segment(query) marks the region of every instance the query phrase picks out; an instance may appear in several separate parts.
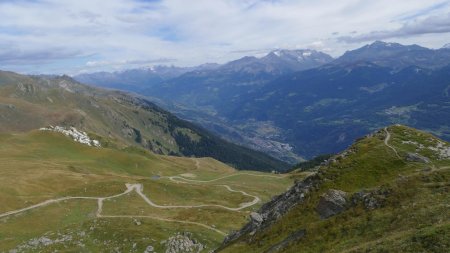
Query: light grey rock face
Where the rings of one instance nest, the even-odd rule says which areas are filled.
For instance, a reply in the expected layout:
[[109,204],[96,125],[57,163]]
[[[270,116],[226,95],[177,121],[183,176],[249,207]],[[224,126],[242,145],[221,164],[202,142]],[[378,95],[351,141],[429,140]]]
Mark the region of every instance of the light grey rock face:
[[316,210],[322,219],[325,219],[340,213],[344,211],[346,209],[346,205],[347,203],[346,198],[347,194],[345,192],[338,190],[331,189],[321,196],[318,205],[316,206]]
[[185,233],[178,233],[175,235],[170,237],[165,241],[161,242],[166,245],[166,253],[183,253],[187,252],[198,253],[204,250],[205,246],[196,240],[192,238],[192,234],[188,232],[183,232]]
[[100,142],[97,140],[90,139],[86,132],[80,131],[73,127],[65,128],[66,127],[56,126],[50,126],[48,127],[38,129],[41,131],[49,131],[58,132],[70,137],[75,141],[89,146],[100,147],[101,147]]
[[430,161],[429,159],[418,154],[414,153],[407,153],[406,158],[407,161],[414,162],[429,163]]

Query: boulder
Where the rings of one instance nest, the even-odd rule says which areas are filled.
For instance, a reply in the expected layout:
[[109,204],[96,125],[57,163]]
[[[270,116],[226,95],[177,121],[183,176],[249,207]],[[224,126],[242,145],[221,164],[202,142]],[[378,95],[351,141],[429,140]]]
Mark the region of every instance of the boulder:
[[347,207],[346,192],[338,190],[331,189],[321,196],[318,205],[316,206],[316,210],[319,215],[320,215],[321,219],[325,219],[340,213],[344,211]]
[[258,223],[262,223],[263,222],[263,218],[260,214],[256,212],[252,212],[250,215],[250,218],[254,221]]

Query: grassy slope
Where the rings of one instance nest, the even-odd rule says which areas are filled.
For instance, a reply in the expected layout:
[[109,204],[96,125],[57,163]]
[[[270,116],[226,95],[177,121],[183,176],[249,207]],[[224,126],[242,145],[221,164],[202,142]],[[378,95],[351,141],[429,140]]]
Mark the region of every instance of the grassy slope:
[[105,143],[112,145],[137,145],[161,154],[171,154],[201,157],[213,157],[240,169],[265,170],[267,171],[287,169],[288,165],[264,154],[227,142],[188,122],[179,119],[151,103],[139,98],[124,93],[93,88],[78,83],[67,77],[31,77],[0,71],[0,132],[24,132],[50,125],[74,126],[78,128],[94,134]]
[[[416,145],[401,143],[406,140],[422,143],[425,147],[436,145],[437,139],[429,134],[400,126],[389,127],[392,137],[389,143],[399,151],[400,156],[404,158],[406,152],[417,152],[433,159],[431,164],[412,162],[397,158],[392,150],[384,145],[385,132],[381,131],[371,137],[358,141],[351,148],[354,152],[330,166],[321,168],[320,173],[323,183],[316,191],[312,192],[305,203],[296,207],[266,230],[256,234],[250,244],[244,238],[226,248],[223,252],[262,252],[279,242],[298,229],[306,229],[307,235],[302,239],[291,244],[285,251],[290,252],[446,252],[450,246],[449,238],[450,230],[448,207],[449,203],[450,160],[439,160],[429,149],[416,150]],[[321,220],[315,210],[320,195],[329,189],[337,189],[352,193],[365,189],[370,190],[378,187],[391,190],[384,207],[370,211],[359,205],[326,220]]]
[[[154,175],[171,176],[189,173],[200,181],[241,173],[222,163],[210,158],[188,158],[157,155],[144,150],[132,149],[95,148],[76,143],[61,134],[48,132],[34,131],[24,134],[0,134],[0,213],[30,206],[52,198],[67,196],[109,196],[123,192],[125,188],[125,183],[143,183],[144,193],[157,204],[165,205],[172,204],[180,205],[219,204],[236,208],[241,202],[248,202],[253,199],[238,193],[227,192],[225,188],[216,185],[226,184],[237,190],[242,190],[266,200],[272,195],[284,191],[293,181],[289,178],[270,178],[246,176],[236,176],[205,184],[188,184],[171,182],[168,178],[150,179]],[[14,248],[31,239],[46,236],[55,240],[62,235],[71,235],[75,240],[39,249],[45,251],[67,248],[77,251],[108,251],[118,247],[123,251],[131,250],[133,244],[137,243],[136,250],[142,252],[147,245],[153,245],[160,251],[164,246],[159,243],[179,231],[189,231],[210,249],[217,246],[224,237],[220,234],[198,226],[140,218],[141,225],[137,226],[132,218],[95,218],[97,206],[95,200],[69,200],[0,219],[0,252]],[[214,226],[226,232],[240,227],[245,221],[249,211],[257,208],[260,204],[238,212],[229,211],[217,208],[175,209],[162,210],[149,206],[133,192],[127,196],[105,201],[103,211],[104,215],[148,215],[179,220],[188,220]],[[83,242],[84,248],[74,242]],[[264,175],[263,173],[251,172],[253,174]]]

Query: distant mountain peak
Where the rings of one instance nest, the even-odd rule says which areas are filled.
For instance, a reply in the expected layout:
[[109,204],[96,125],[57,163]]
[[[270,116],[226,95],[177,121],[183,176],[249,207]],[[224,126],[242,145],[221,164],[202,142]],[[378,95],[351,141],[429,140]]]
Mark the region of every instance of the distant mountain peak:
[[446,44],[441,48],[446,49],[450,49],[450,43],[448,43]]
[[378,40],[374,42],[373,43],[368,45],[370,47],[403,47],[404,45],[398,43],[388,42],[380,41]]
[[410,45],[404,45],[397,43],[378,41],[377,41],[354,50],[348,51],[342,56],[335,60],[333,63],[338,64],[344,63],[345,64],[356,62],[366,61],[376,63],[377,65],[390,67],[396,69],[401,69],[410,66],[418,66],[428,68],[437,68],[448,65],[450,61],[448,52],[441,52],[414,44]]
[[319,52],[314,50],[306,49],[286,50],[288,49],[278,49],[270,52],[267,56],[272,55],[274,55],[278,57],[286,57],[293,56],[297,57],[299,56],[304,57],[308,57],[312,55],[313,54],[318,54]]
[[425,48],[415,44],[409,45],[405,45],[398,43],[392,42],[376,41],[363,47],[359,49],[353,50],[351,51],[355,51],[363,49],[374,49],[393,50],[402,50],[402,49],[407,51],[416,50],[430,50],[427,48]]

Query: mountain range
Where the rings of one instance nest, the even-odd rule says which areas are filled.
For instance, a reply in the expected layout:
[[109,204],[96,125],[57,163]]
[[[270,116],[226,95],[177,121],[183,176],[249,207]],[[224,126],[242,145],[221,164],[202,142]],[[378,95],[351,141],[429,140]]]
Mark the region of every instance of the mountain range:
[[345,53],[336,59],[314,50],[275,50],[260,58],[246,57],[209,69],[199,69],[187,72],[151,85],[143,85],[138,89],[127,89],[129,82],[125,81],[112,87],[138,92],[181,117],[200,124],[213,132],[233,141],[267,153],[280,159],[293,163],[303,158],[310,158],[320,154],[337,152],[348,146],[355,137],[369,133],[383,125],[399,123],[424,128],[445,139],[450,139],[448,116],[448,66],[450,62],[450,49],[444,47],[440,49],[430,49],[415,45],[406,45],[377,41],[371,44]]

